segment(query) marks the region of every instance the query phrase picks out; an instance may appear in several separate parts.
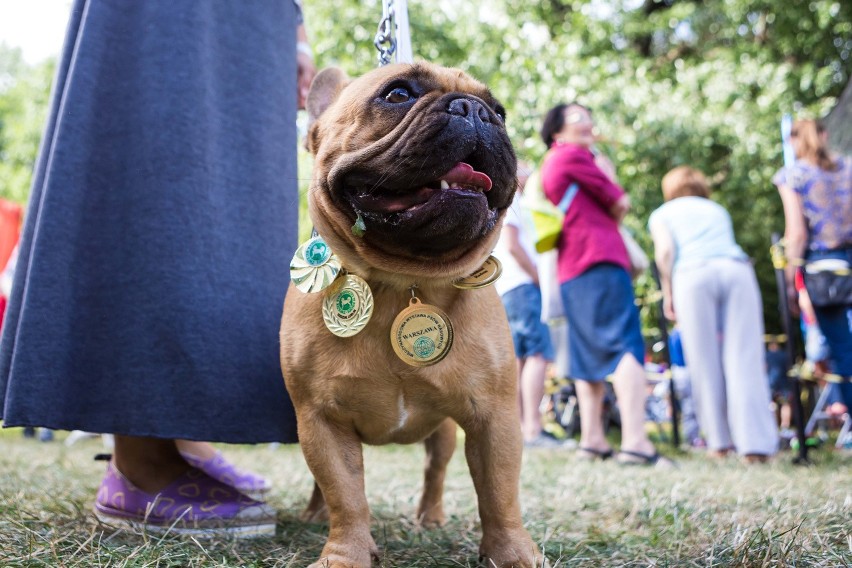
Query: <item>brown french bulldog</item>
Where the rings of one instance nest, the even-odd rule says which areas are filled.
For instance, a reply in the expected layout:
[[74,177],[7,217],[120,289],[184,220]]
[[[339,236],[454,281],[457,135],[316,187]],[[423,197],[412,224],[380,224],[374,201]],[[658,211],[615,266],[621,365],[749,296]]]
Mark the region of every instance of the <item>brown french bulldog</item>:
[[[303,518],[330,518],[329,538],[315,567],[368,568],[378,551],[370,532],[370,515],[364,491],[362,444],[412,443],[425,440],[427,455],[424,490],[417,514],[422,526],[443,525],[442,493],[445,471],[455,447],[455,423],[465,431],[465,452],[478,497],[483,536],[479,552],[488,566],[527,568],[541,564],[541,554],[522,525],[518,495],[522,447],[517,401],[516,362],[504,309],[494,288],[458,289],[452,282],[478,271],[498,240],[503,213],[511,205],[516,183],[516,159],[504,125],[504,110],[485,86],[460,70],[421,63],[388,65],[351,81],[338,69],[323,70],[314,81],[307,101],[311,120],[307,144],[316,161],[309,197],[309,212],[317,232],[340,260],[345,273],[362,277],[372,291],[373,312],[366,326],[351,337],[338,337],[324,324],[324,300],[329,292],[303,293],[291,285],[285,301],[280,338],[283,374],[297,413],[300,444],[318,486]],[[401,360],[392,346],[392,328],[397,317],[413,299],[438,308],[451,321],[453,342],[443,359],[431,365],[414,366]]]

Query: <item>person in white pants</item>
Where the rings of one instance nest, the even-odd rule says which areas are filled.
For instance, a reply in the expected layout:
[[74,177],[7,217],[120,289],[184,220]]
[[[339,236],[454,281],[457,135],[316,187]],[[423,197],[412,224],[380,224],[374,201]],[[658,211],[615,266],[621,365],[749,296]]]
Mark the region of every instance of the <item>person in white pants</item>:
[[763,319],[760,294],[753,268],[745,254],[735,241],[730,216],[722,206],[709,199],[710,189],[705,176],[695,169],[682,166],[672,170],[663,178],[662,187],[665,203],[651,214],[649,223],[662,285],[666,318],[677,322],[681,330],[684,352],[692,376],[697,415],[711,452],[718,457],[735,450],[749,462],[763,462],[778,451],[778,431],[770,408],[771,396],[766,370],[763,343]]

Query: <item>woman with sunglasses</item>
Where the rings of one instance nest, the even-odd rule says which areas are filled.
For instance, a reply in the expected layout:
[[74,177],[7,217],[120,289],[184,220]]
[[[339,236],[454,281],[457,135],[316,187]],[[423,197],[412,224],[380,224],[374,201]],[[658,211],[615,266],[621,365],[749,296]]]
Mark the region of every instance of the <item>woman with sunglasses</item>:
[[620,410],[622,439],[617,461],[624,463],[671,466],[672,462],[659,456],[645,432],[646,381],[643,365],[645,351],[630,275],[631,266],[628,254],[619,230],[619,224],[631,207],[629,197],[614,180],[614,168],[608,160],[594,154],[595,134],[591,111],[580,104],[558,104],[547,113],[540,133],[549,150],[541,166],[542,185],[547,199],[558,204],[572,185],[576,184],[577,192],[566,212],[558,246],[558,275],[563,303],[569,326],[570,376],[574,379],[580,409],[581,433],[579,456],[586,459],[606,459],[614,454],[605,436],[603,416],[607,377],[611,377]]

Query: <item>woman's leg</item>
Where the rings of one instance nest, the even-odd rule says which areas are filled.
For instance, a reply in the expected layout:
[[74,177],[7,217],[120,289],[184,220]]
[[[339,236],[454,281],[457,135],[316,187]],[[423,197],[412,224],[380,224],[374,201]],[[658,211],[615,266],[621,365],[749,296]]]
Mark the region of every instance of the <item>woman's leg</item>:
[[[827,341],[830,351],[831,359],[834,364],[834,372],[842,376],[852,376],[852,305],[827,308],[815,308],[818,323]],[[838,389],[847,408],[852,412],[852,382],[838,384]]]
[[605,390],[604,382],[594,382],[582,380],[575,380],[575,386],[579,407],[581,428],[580,449],[584,448],[599,451],[608,451],[610,447],[605,435],[603,424],[603,406]]
[[542,355],[533,355],[525,358],[520,366],[520,389],[522,428],[524,440],[529,441],[536,439],[542,432],[542,427],[540,407],[544,394],[544,385],[547,362]]
[[656,451],[645,430],[645,405],[647,396],[646,385],[647,384],[644,370],[632,353],[625,353],[615,370],[613,374],[613,384],[618,402],[621,421],[621,429],[622,435],[621,450],[647,455],[653,455]]
[[524,360],[516,357],[517,395],[519,414],[521,418],[521,428],[523,434],[524,432],[524,396],[522,376]]
[[[830,358],[833,364],[833,372],[845,377],[852,377],[852,305],[846,305],[827,307],[814,307],[818,325],[824,336],[830,353]],[[835,258],[846,259],[852,266],[852,248],[848,248],[843,251],[837,251],[826,253],[809,253],[808,261],[818,260],[822,258]],[[847,411],[852,412],[852,382],[847,381],[838,385],[838,389]]]
[[728,418],[735,447],[740,454],[755,454],[766,456],[776,453],[778,445],[778,430],[770,407],[771,397],[766,370],[763,340],[763,319],[759,289],[752,267],[744,262],[729,261],[721,264],[717,273],[723,282],[721,325],[723,337],[722,354],[728,406]]
[[174,440],[115,435],[114,456],[114,462],[117,469],[135,486],[147,493],[156,493],[173,482],[190,468],[189,464],[181,457]]
[[718,285],[714,270],[709,267],[675,272],[673,284],[674,307],[681,332],[685,361],[691,377],[697,417],[710,450],[726,451],[734,446],[728,422],[727,395],[723,372],[719,330]]

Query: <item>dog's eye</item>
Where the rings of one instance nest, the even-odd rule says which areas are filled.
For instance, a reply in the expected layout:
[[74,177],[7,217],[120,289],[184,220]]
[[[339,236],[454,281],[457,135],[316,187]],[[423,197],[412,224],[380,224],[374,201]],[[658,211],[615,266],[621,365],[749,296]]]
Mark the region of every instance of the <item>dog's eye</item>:
[[408,89],[399,86],[394,88],[385,95],[385,100],[391,103],[403,103],[407,102],[411,100],[412,96]]

